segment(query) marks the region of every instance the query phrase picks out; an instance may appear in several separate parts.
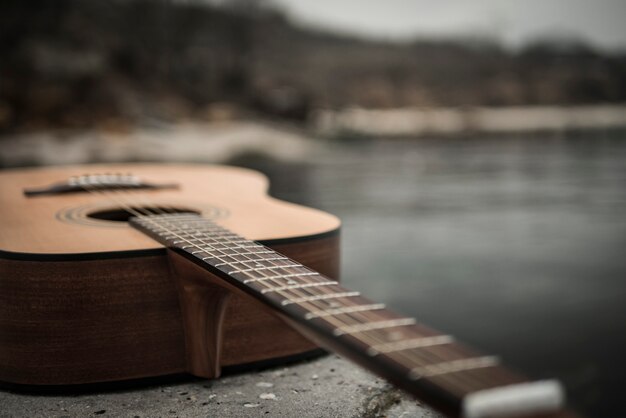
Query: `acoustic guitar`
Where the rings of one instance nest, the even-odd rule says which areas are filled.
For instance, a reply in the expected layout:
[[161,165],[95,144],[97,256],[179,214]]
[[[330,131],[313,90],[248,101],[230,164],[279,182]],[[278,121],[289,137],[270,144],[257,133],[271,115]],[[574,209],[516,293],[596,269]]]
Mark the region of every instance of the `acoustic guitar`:
[[7,171],[0,173],[0,381],[14,385],[74,385],[186,373],[207,378],[218,378],[222,367],[280,361],[319,352],[319,348],[334,351],[381,376],[445,414],[473,418],[521,416],[561,417],[572,416],[564,407],[562,386],[554,380],[532,382],[503,366],[497,357],[481,353],[444,334],[395,313],[338,283],[340,221],[331,214],[273,199],[267,195],[268,183],[263,175],[246,169],[217,166],[171,165],[101,165]]

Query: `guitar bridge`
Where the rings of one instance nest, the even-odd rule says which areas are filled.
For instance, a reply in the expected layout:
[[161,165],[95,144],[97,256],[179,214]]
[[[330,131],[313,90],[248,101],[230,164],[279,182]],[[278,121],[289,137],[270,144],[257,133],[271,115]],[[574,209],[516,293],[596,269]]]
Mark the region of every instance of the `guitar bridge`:
[[136,176],[130,174],[112,173],[106,173],[104,174],[93,174],[70,177],[67,181],[54,183],[46,186],[35,188],[25,188],[23,193],[27,196],[51,195],[60,194],[86,192],[93,191],[139,189],[167,189],[178,188],[178,185],[173,183],[163,184],[150,183],[142,180]]

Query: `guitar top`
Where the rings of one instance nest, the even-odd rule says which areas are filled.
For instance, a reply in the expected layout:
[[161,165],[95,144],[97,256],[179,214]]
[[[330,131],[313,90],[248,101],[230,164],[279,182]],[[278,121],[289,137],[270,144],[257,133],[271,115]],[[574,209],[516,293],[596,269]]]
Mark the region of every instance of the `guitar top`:
[[393,312],[338,283],[340,221],[331,214],[269,198],[267,178],[250,170],[219,166],[167,165],[135,165],[71,167],[7,171],[0,174],[0,381],[18,385],[66,385],[132,379],[181,373],[211,378],[218,377],[222,367],[277,362],[318,353],[318,346],[335,351],[376,373],[446,414],[476,418],[518,416],[571,416],[563,407],[563,390],[557,381],[532,382],[502,366],[498,357],[481,354],[446,335]]
[[[265,175],[249,170],[224,166],[162,165],[109,165],[81,167],[6,171],[0,174],[0,211],[2,226],[0,233],[0,251],[30,254],[76,254],[162,249],[161,245],[125,225],[95,218],[98,214],[120,206],[115,200],[84,192],[69,192],[32,195],[25,193],[35,189],[42,191],[82,175],[93,173],[130,173],[140,179],[148,179],[155,185],[172,186],[160,190],[136,189],[135,197],[142,191],[156,204],[169,205],[180,210],[191,210],[211,219],[219,220],[220,224],[252,240],[271,240],[300,238],[338,231],[341,222],[335,216],[316,210],[276,200],[266,195],[269,185]],[[119,191],[128,189],[121,187]]]

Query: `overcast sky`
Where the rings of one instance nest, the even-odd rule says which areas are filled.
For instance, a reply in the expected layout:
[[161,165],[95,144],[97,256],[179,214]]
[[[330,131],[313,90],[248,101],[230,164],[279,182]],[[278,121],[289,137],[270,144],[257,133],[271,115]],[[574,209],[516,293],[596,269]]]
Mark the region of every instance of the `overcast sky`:
[[397,38],[410,38],[417,35],[436,36],[450,36],[472,33],[495,36],[507,45],[515,46],[530,39],[545,35],[562,36],[572,36],[584,39],[601,48],[626,50],[626,0],[271,0],[286,10],[294,22],[372,37]]

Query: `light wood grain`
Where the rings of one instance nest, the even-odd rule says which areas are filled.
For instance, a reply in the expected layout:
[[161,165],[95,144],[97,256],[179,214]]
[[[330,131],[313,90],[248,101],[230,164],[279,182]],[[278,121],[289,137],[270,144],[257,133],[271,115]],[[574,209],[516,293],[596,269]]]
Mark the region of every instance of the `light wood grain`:
[[[248,364],[307,353],[317,347],[288,327],[258,302],[244,295],[233,293],[228,303],[215,311],[210,307],[196,310],[196,314],[223,315],[222,330],[214,329],[221,322],[214,317],[196,327],[215,340],[221,334],[220,351],[206,357],[200,365],[190,361],[185,334],[185,318],[176,277],[172,274],[165,248],[135,229],[105,222],[89,225],[67,223],[57,219],[58,210],[102,202],[103,197],[83,194],[26,198],[21,191],[26,187],[41,186],[85,173],[132,172],[149,181],[160,183],[180,182],[181,189],[144,193],[151,200],[196,208],[209,212],[214,205],[224,209],[229,215],[219,220],[223,225],[251,239],[268,241],[272,248],[330,277],[337,278],[339,267],[339,221],[332,215],[267,197],[267,180],[260,174],[247,170],[215,166],[120,165],[7,171],[0,174],[0,381],[16,384],[39,385],[63,385],[121,380],[188,372],[208,376],[217,375],[220,367]],[[207,295],[195,301],[221,301]],[[209,345],[197,349],[210,353]]]
[[[336,230],[340,224],[336,217],[327,213],[267,197],[268,180],[261,174],[250,170],[221,166],[187,165],[137,165],[83,166],[42,169],[5,171],[0,176],[0,250],[10,252],[52,254],[85,253],[139,250],[160,248],[159,244],[130,227],[120,228],[118,224],[101,221],[99,227],[55,221],[58,213],[64,209],[92,205],[97,208],[102,205],[114,207],[120,206],[114,199],[137,203],[154,202],[196,209],[209,215],[214,207],[228,214],[218,220],[221,225],[249,239],[258,240],[267,240],[306,236]],[[148,181],[158,183],[179,182],[180,190],[138,191],[127,196],[117,194],[112,197],[82,193],[48,196],[27,197],[23,195],[24,188],[42,186],[59,181],[63,181],[74,175],[107,172],[130,172]]]

